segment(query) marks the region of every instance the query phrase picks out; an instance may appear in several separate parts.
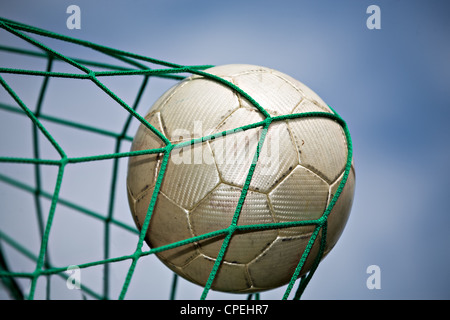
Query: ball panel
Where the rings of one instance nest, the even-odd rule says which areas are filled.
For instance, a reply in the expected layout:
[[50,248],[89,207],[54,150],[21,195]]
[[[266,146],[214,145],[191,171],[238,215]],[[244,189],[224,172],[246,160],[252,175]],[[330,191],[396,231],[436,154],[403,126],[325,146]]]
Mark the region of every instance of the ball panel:
[[289,114],[298,104],[302,100],[303,96],[299,90],[284,79],[281,73],[274,74],[271,69],[266,68],[262,71],[254,71],[243,73],[233,77],[234,83],[249,95],[263,108],[272,115],[278,115]]
[[[154,210],[153,211],[146,237],[147,242],[151,248],[155,248],[173,243],[179,241],[191,238],[193,235],[190,229],[188,218],[188,212],[171,201],[166,196],[160,192],[158,195]],[[157,255],[161,260],[168,261],[177,266],[182,266],[196,255],[194,244],[186,245],[158,253]],[[140,230],[144,222],[153,192],[155,188],[151,188],[140,197],[136,201],[134,214]]]
[[[309,233],[299,237],[279,237],[273,242],[271,246],[253,261],[248,264],[248,271],[253,285],[261,290],[266,290],[278,287],[282,285],[287,284],[290,280],[310,239],[311,234]],[[319,250],[320,244],[320,236],[318,236],[300,273],[300,276],[304,274],[310,269]]]
[[[153,187],[155,184],[159,166],[162,159],[162,154],[149,154],[143,155],[129,157],[128,162],[128,171],[127,180],[128,190],[134,197],[138,197],[143,192],[149,188]],[[161,139],[154,133],[143,125],[140,125],[131,146],[131,151],[144,150],[148,149],[161,148],[165,146]],[[147,115],[146,120],[159,131],[164,134],[160,118],[160,113],[158,112]]]
[[205,142],[187,146],[183,148],[173,149],[170,155],[165,174],[161,187],[161,191],[170,199],[182,207],[187,209],[191,209],[198,202],[208,194],[221,181],[215,165],[209,144]]
[[191,79],[187,78],[179,82],[171,87],[160,96],[153,104],[146,115],[146,117],[150,114],[155,113],[161,111],[161,110],[170,100],[172,96],[176,91],[177,90],[187,84],[190,80]]
[[[321,97],[314,91],[303,83],[292,77],[288,75],[284,74],[282,74],[284,79],[288,82],[290,83],[300,91],[304,97],[311,101],[325,110],[329,109],[328,105],[327,105]],[[279,71],[275,71],[276,73],[280,73]]]
[[217,126],[213,133],[219,133],[225,131],[236,129],[241,127],[259,122],[264,120],[263,116],[258,110],[250,108],[241,107],[236,110],[233,113]]
[[262,192],[267,193],[296,167],[299,163],[298,153],[297,152],[286,123],[287,122],[282,121],[271,123],[267,132],[253,176],[250,186],[253,189]]
[[344,132],[340,125],[332,119],[322,118],[304,118],[289,120],[288,123],[300,155],[300,161],[301,165],[310,169],[319,175],[329,183],[336,180],[344,169],[347,158],[347,145]]
[[[272,123],[268,129],[264,143],[261,149],[259,158],[250,185],[250,189],[266,193],[281,179],[289,173],[299,162],[298,154],[285,121]],[[254,157],[262,130],[260,126],[258,128],[237,132],[227,136],[218,138],[211,142],[211,145],[214,155],[222,180],[234,185],[243,186]],[[234,128],[245,124],[242,123],[255,123],[262,120],[262,116],[257,112],[243,108],[241,108],[236,111],[221,125],[216,129],[216,133],[231,129],[230,124],[235,124]]]
[[[141,230],[141,226],[136,216],[138,213],[137,209],[136,208],[136,200],[129,189],[130,188],[127,184],[127,197],[129,206],[133,220],[137,227],[139,231]],[[141,193],[141,197],[143,194],[145,193]]]
[[[242,187],[245,183],[258,143],[262,129],[260,127],[243,131],[238,131],[230,135],[219,137],[210,142],[211,149],[214,155],[215,162],[222,181],[233,185]],[[219,130],[222,131],[221,127]]]
[[[247,290],[247,289],[252,286],[246,271],[246,266],[241,264],[229,264],[223,261],[216,274],[215,278],[212,284],[211,289],[215,290],[220,289],[220,291],[229,292],[235,292]],[[205,286],[216,260],[203,255],[199,255],[186,266],[183,269],[184,276],[194,282],[202,286]]]
[[[190,214],[190,220],[193,231],[195,235],[199,235],[218,230],[228,228],[231,224],[242,190],[236,187],[224,184],[222,184],[204,198],[201,202]],[[225,261],[233,263],[247,263],[253,259],[278,236],[277,230],[264,230],[266,231],[236,232],[231,239],[224,257]],[[242,207],[237,225],[248,225],[274,222],[267,201],[266,195],[260,193],[249,191]],[[217,258],[225,236],[223,235],[199,242],[199,251],[212,258]]]
[[[355,170],[353,164],[348,176],[347,181],[342,191],[340,196],[334,206],[328,217],[328,227],[327,244],[326,251],[330,251],[334,247],[341,235],[344,229],[349,217],[353,201],[355,189]],[[330,194],[329,200],[330,202],[335,193],[343,177],[343,173],[330,187]]]
[[[181,141],[180,136],[184,139],[188,139],[199,138],[210,134],[219,123],[240,106],[237,96],[226,86],[212,80],[201,78],[187,80],[185,85],[176,89],[170,98],[161,109],[161,116],[167,131],[167,136],[171,142]],[[181,112],[184,116],[179,116]]]
[[318,104],[311,101],[305,98],[302,101],[292,112],[293,114],[295,113],[316,112],[324,112],[333,113],[331,109],[327,106],[324,107],[322,104]]
[[[297,166],[294,170],[269,193],[269,198],[273,209],[276,222],[287,222],[305,220],[314,220],[320,218],[325,210],[328,197],[329,188],[328,184],[321,179],[311,171],[301,166]],[[308,227],[286,228],[280,230],[280,235],[285,236],[294,236],[299,235],[307,229],[309,233],[314,229],[314,225]]]

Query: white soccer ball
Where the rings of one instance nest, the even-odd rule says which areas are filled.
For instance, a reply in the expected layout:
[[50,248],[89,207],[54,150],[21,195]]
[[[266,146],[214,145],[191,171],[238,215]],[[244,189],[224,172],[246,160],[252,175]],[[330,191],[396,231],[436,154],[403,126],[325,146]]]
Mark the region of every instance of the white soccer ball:
[[[340,124],[332,119],[320,117],[307,117],[271,122],[238,220],[237,226],[246,225],[311,220],[321,217],[343,178],[348,152],[346,136]],[[172,150],[146,236],[147,245],[154,248],[229,227],[236,209],[263,127],[252,128]],[[144,118],[174,144],[263,121],[264,115],[249,101],[225,84],[199,75],[193,75],[169,89],[152,107]],[[213,290],[238,293],[258,292],[278,287],[289,282],[314,229],[311,225],[286,228],[234,232],[212,286]],[[225,65],[204,70],[232,83],[244,91],[272,116],[315,111],[333,113],[317,94],[300,82],[283,73],[263,67],[250,65]],[[188,280],[204,286],[209,276],[225,237],[221,235],[157,253],[160,260],[173,271]],[[163,159],[163,154],[150,154],[130,157],[127,181],[130,208],[136,224],[140,230],[145,218]],[[353,164],[346,184],[328,219],[328,229],[324,256],[333,248],[341,234],[347,221],[353,200],[355,176]],[[140,125],[132,144],[132,151],[166,147],[164,142],[144,125]],[[318,252],[322,235],[321,231],[299,275],[305,274],[311,267]]]

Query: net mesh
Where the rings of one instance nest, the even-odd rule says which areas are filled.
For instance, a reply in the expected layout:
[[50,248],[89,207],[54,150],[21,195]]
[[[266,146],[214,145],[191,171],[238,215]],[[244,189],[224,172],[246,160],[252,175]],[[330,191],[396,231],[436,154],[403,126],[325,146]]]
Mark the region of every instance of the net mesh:
[[[82,270],[101,266],[103,282],[99,290],[80,283],[83,294],[98,299],[125,298],[138,263],[145,257],[159,252],[220,235],[226,236],[200,298],[206,299],[234,232],[311,225],[315,228],[282,297],[288,299],[314,243],[321,232],[319,253],[311,270],[301,277],[293,299],[300,298],[320,262],[326,243],[327,217],[341,194],[351,168],[352,150],[351,138],[345,121],[336,113],[312,112],[275,116],[271,116],[250,96],[232,83],[204,71],[211,65],[181,65],[107,47],[62,35],[6,19],[0,17],[0,27],[8,34],[23,40],[32,46],[33,50],[1,45],[0,50],[21,57],[32,57],[47,62],[39,71],[34,68],[7,68],[0,65],[0,83],[3,88],[2,95],[10,97],[11,104],[0,102],[0,111],[25,116],[32,124],[30,149],[33,155],[24,157],[0,156],[0,164],[17,164],[31,169],[32,182],[25,182],[5,172],[0,174],[0,182],[9,187],[17,188],[32,195],[34,202],[34,218],[39,229],[38,248],[34,251],[9,234],[2,224],[0,228],[0,278],[11,296],[16,299],[34,299],[39,279],[44,279],[46,289],[45,298],[51,299],[50,282],[54,276],[69,279],[67,271],[70,265],[55,266],[51,261],[48,249],[57,208],[65,207],[100,221],[103,226],[103,258],[81,263],[73,263]],[[316,220],[250,225],[237,225],[238,220],[267,131],[273,122],[303,117],[326,117],[340,124],[346,135],[348,150],[344,175],[338,188],[322,216]],[[241,130],[246,130],[257,127],[263,128],[262,133],[230,226],[226,228],[160,247],[144,250],[144,241],[171,150],[206,141]],[[136,111],[152,78],[179,81],[192,74],[197,74],[221,83],[240,94],[253,104],[264,117],[263,121],[177,144],[173,144],[149,123]],[[119,108],[126,111],[119,130],[111,130],[81,121],[64,118],[46,112],[49,103],[46,98],[50,79],[73,79],[93,83],[97,91],[105,93]],[[163,153],[163,159],[146,217],[141,231],[115,217],[115,200],[119,191],[117,186],[120,179],[120,161],[129,157],[152,153]],[[60,195],[67,168],[80,164],[110,161],[112,170],[105,215],[74,201],[67,200]],[[47,127],[56,124],[75,129],[88,134],[103,136],[113,141],[114,152],[71,157]],[[136,151],[122,151],[124,145],[133,140],[128,134],[133,122],[141,123],[154,132],[165,144],[164,148]],[[24,77],[38,77],[41,82],[33,109],[20,95],[6,79],[6,75],[18,75]],[[105,58],[101,62],[78,58],[72,58],[45,44],[46,39],[54,40],[89,49]],[[138,77],[136,96],[128,103],[106,84],[108,77]],[[136,240],[136,245],[133,251],[123,255],[111,255],[112,228],[119,228],[133,235]],[[118,297],[110,297],[111,285],[110,266],[121,261],[130,261]],[[15,271],[15,267],[8,264],[5,246],[16,254],[33,262],[33,271]],[[45,171],[48,167],[56,168],[54,183],[50,192],[44,187]],[[51,149],[56,152],[53,158],[43,158],[44,142],[51,145]],[[178,284],[178,276],[174,273],[169,297],[174,300]],[[72,72],[55,71],[55,62],[69,66]],[[24,291],[19,279],[28,279],[30,283],[28,290]],[[6,210],[1,213],[2,219],[15,213]],[[249,294],[248,299],[260,299],[259,294]],[[44,198],[47,202],[47,208],[43,203]],[[104,62],[108,59],[114,62]]]

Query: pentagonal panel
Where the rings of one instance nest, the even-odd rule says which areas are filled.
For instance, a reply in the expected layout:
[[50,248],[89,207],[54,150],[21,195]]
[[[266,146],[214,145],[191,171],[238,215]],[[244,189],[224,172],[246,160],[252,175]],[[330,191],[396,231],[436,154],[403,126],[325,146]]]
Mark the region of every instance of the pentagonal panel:
[[279,122],[274,122],[270,125],[263,143],[250,186],[252,188],[258,191],[266,193],[268,192],[295,168],[299,163],[298,155],[287,126],[284,121],[277,121]]
[[220,180],[209,145],[206,143],[198,143],[181,148],[173,149],[170,155],[162,185],[161,190],[167,197],[183,208],[190,209],[218,184]]
[[[221,184],[204,199],[190,214],[190,220],[193,231],[195,235],[200,235],[214,231],[228,228],[231,224],[242,192],[241,188],[230,186],[225,184]],[[224,258],[226,262],[237,263],[246,263],[252,260],[264,250],[277,236],[277,230],[253,230],[255,231],[240,232],[236,231],[232,237],[229,244]],[[239,216],[238,225],[248,225],[268,223],[273,223],[272,215],[268,204],[266,195],[260,193],[249,191],[246,197]],[[215,237],[201,241],[199,250],[204,254],[213,258],[216,258],[222,245],[225,235]]]
[[[216,138],[210,142],[216,164],[220,174],[222,181],[235,185],[243,186],[245,181],[260,138],[261,126],[244,131],[240,129],[232,133],[222,136]],[[228,117],[215,129],[214,133],[218,133],[231,130],[237,129],[243,126],[260,122],[265,119],[259,111],[246,108],[239,108]]]
[[289,120],[289,125],[294,139],[300,155],[300,164],[306,167],[317,173],[329,183],[336,180],[344,169],[347,157],[347,145],[345,135],[342,128],[336,121],[326,118],[315,117],[311,118],[306,118]]
[[[193,236],[190,230],[188,220],[188,212],[171,201],[163,194],[159,193],[157,197],[156,203],[152,212],[149,226],[147,230],[146,240],[150,247],[155,248],[174,243],[183,240],[191,238]],[[170,263],[178,266],[182,266],[196,255],[194,244],[188,244],[183,246],[164,251],[157,254],[160,259],[164,261],[170,261]],[[151,188],[144,193],[136,200],[134,213],[134,217],[140,231],[145,220],[154,188]]]
[[[285,121],[278,121],[270,125],[263,143],[250,186],[250,189],[266,193],[295,167],[299,163],[297,150],[293,142],[289,131]],[[234,185],[243,186],[246,180],[250,167],[254,160],[255,153],[260,140],[262,130],[261,126],[256,128],[244,131],[238,131],[232,134],[217,138],[211,141],[211,145],[216,163],[223,181]],[[258,112],[245,108],[240,108],[228,117],[224,123],[216,129],[216,133],[232,129],[247,124],[256,123],[262,120],[262,116]]]
[[239,107],[239,101],[233,91],[224,85],[212,80],[201,78],[196,78],[188,81],[182,86],[176,89],[167,102],[161,109],[161,115],[168,138],[172,141],[179,141],[181,136],[191,135],[191,138],[198,138],[210,134],[219,123],[228,116],[231,112]]
[[[157,175],[160,162],[162,158],[162,154],[148,154],[146,155],[142,155],[129,157],[127,182],[129,191],[135,198],[139,196],[139,194],[155,185]],[[161,139],[152,131],[143,125],[140,125],[133,141],[131,151],[143,150],[161,148],[165,146]],[[161,123],[159,111],[146,116],[146,119],[155,129],[164,134]]]
[[[229,135],[218,137],[210,142],[211,148],[213,152],[216,165],[220,174],[221,180],[227,183],[238,186],[243,186],[247,177],[258,143],[262,129],[259,127],[243,131],[238,131]],[[218,129],[220,133],[222,130]]]
[[[328,184],[310,170],[306,169],[301,166],[297,166],[294,170],[269,193],[269,197],[274,213],[276,222],[288,222],[295,221],[314,220],[320,218],[326,207],[328,196],[329,188]],[[293,236],[300,235],[304,232],[311,231],[314,227],[305,228],[301,227],[299,228],[288,228],[280,229],[280,235]]]

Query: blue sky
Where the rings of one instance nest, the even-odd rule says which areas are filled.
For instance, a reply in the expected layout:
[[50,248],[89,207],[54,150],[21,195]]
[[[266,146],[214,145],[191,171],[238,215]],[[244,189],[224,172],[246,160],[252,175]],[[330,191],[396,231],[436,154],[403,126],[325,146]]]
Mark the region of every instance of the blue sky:
[[[448,122],[450,118],[450,50],[448,12],[450,5],[445,1],[223,1],[18,1],[1,1],[0,12],[3,17],[111,47],[181,64],[208,64],[247,63],[267,66],[289,74],[311,87],[347,121],[354,143],[356,171],[356,188],[355,199],[350,219],[338,244],[321,264],[305,292],[304,299],[450,299],[449,215],[446,201],[450,156]],[[76,3],[81,9],[81,30],[69,30],[66,26],[66,7]],[[366,288],[366,267],[374,264],[380,266],[382,283],[379,291]],[[366,26],[367,6],[377,4],[381,10],[381,30],[369,30]],[[17,143],[2,137],[1,156],[22,153]],[[130,289],[130,297],[158,298],[158,294],[148,289],[143,294],[136,283]],[[199,293],[198,289],[182,282],[179,292],[181,297]],[[33,101],[38,86],[31,84],[24,98]],[[2,112],[0,122],[4,122],[2,133],[11,131],[6,113]],[[118,92],[127,96],[128,86],[136,88],[137,82],[130,82],[124,87],[117,87]],[[95,152],[99,150],[72,145],[73,152]],[[283,291],[275,290],[261,297],[279,299]],[[79,200],[86,194],[75,187],[62,192],[78,194]],[[148,283],[143,268],[136,270],[143,284]],[[66,174],[76,180],[80,169],[75,168]],[[11,37],[1,32],[0,43],[9,42]],[[55,172],[48,168],[48,181],[53,181]],[[57,102],[63,99],[56,94],[48,98]],[[168,274],[163,269],[154,272],[162,277]],[[73,99],[66,100],[68,106],[77,106]],[[108,179],[106,172],[96,180]],[[2,174],[10,167],[2,164]],[[18,130],[14,139],[22,139]],[[69,54],[83,54],[75,49]],[[109,123],[113,124],[121,120],[110,119]],[[110,153],[112,145],[104,144]],[[154,266],[162,266],[149,258]],[[100,172],[94,165],[91,172]],[[0,100],[7,99],[2,91]],[[118,207],[126,210],[126,203]],[[25,174],[17,168],[18,175]],[[149,102],[154,98],[148,93]],[[98,257],[94,254],[86,259]]]

